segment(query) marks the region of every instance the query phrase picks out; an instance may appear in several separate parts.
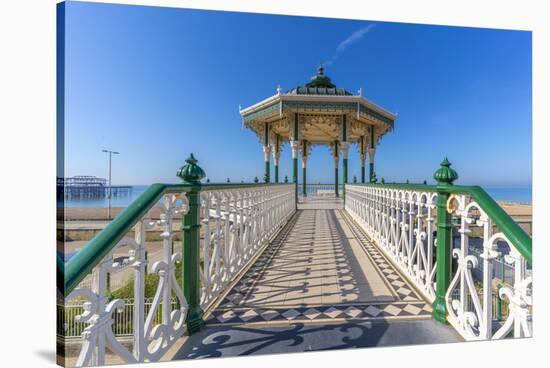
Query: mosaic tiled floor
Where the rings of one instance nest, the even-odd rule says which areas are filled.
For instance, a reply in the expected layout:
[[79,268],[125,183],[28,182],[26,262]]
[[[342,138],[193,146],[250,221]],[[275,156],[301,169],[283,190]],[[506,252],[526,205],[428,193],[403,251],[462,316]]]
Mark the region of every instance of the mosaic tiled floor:
[[343,210],[308,209],[300,210],[208,317],[207,324],[245,324],[318,323],[337,322],[349,320],[407,319],[431,318],[431,307],[411,286],[368,238],[361,228]]

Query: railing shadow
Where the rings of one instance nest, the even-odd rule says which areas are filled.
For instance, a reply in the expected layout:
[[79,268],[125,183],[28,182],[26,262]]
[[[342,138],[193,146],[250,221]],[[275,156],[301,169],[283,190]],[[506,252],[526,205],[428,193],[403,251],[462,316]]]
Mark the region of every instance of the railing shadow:
[[[176,354],[173,359],[191,359],[230,356],[243,356],[259,354],[264,354],[327,350],[368,347],[376,346],[388,329],[388,323],[382,321],[375,323],[352,323],[316,326],[299,323],[286,326],[254,328],[243,326],[230,326],[204,330],[192,336]],[[325,338],[330,335],[330,339]]]

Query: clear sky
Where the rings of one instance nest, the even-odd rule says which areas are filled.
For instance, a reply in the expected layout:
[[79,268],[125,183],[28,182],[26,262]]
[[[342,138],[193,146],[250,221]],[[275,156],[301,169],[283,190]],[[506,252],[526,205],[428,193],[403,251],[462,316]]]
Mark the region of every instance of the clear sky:
[[[530,32],[268,15],[75,2],[68,4],[66,19],[66,89],[65,162],[66,176],[85,175],[107,176],[107,158],[103,148],[121,151],[113,160],[113,184],[143,184],[180,181],[174,174],[192,151],[211,181],[250,181],[256,176],[262,179],[264,167],[262,148],[252,131],[243,130],[238,106],[246,107],[275,94],[278,84],[285,90],[307,82],[321,62],[325,62],[325,70],[335,84],[354,93],[361,87],[365,97],[399,116],[394,131],[383,137],[376,156],[376,174],[387,181],[433,181],[432,175],[446,155],[460,175],[459,184],[501,185],[506,186],[530,185],[532,172],[531,39]],[[315,147],[308,161],[308,182],[333,182],[333,163],[327,147]],[[279,175],[291,177],[291,156],[288,144],[283,147]],[[350,150],[349,179],[361,176],[357,149],[353,146]]]

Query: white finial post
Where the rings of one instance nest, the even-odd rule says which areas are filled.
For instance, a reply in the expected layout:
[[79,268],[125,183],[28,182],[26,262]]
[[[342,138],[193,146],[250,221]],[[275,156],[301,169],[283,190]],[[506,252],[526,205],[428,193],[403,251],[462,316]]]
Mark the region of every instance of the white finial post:
[[278,85],[276,90],[277,92],[277,94],[281,94],[281,92],[282,90],[280,85]]
[[358,92],[360,97],[361,95],[362,97],[362,88],[359,88]]

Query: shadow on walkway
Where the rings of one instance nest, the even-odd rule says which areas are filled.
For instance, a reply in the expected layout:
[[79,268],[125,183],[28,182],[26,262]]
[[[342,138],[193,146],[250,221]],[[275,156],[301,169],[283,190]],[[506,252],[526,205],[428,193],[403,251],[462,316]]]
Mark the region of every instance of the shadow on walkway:
[[203,330],[190,337],[186,344],[175,355],[174,359],[191,359],[217,357],[241,356],[282,353],[329,350],[340,349],[385,346],[454,342],[462,341],[455,331],[432,320],[406,321],[396,323],[389,323],[384,321],[370,322],[351,322],[343,324],[308,325],[299,323],[280,327],[268,326],[257,328],[242,326],[224,326],[216,328],[211,327]]

